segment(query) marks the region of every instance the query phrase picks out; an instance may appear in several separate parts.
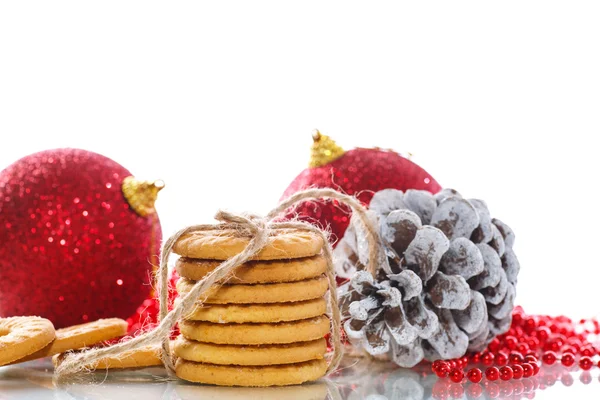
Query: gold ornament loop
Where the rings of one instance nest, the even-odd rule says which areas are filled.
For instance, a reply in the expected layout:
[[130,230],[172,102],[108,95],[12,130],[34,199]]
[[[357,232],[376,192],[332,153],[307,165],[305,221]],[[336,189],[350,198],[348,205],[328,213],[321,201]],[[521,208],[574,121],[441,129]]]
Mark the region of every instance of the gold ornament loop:
[[165,185],[164,181],[160,180],[152,181],[145,181],[139,180],[132,176],[124,178],[122,185],[122,191],[131,208],[139,215],[143,217],[156,213],[155,204],[159,191],[163,189]]
[[315,130],[313,137],[313,144],[311,148],[311,157],[309,163],[309,168],[314,168],[323,166],[341,157],[345,152],[342,147],[336,144],[335,141],[328,136],[320,133],[319,130]]

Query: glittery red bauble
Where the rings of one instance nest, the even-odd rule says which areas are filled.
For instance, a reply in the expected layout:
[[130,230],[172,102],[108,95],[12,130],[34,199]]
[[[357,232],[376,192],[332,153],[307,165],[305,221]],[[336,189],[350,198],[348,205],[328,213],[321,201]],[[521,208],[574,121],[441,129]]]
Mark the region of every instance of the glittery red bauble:
[[[309,188],[333,188],[350,195],[355,195],[367,206],[375,192],[389,188],[405,191],[409,189],[427,190],[433,193],[440,191],[442,187],[423,169],[416,164],[394,152],[378,149],[370,149],[358,148],[346,152],[339,158],[323,166],[305,169],[296,177],[285,191],[282,197],[284,199],[301,190]],[[329,228],[332,234],[331,239],[335,242],[342,237],[349,223],[350,217],[350,212],[348,208],[340,205],[337,201],[325,201],[321,202],[305,202],[295,208],[294,213],[301,219],[315,224],[323,229]]]
[[152,291],[149,282],[152,271],[151,258],[157,251],[162,236],[157,216],[141,217],[130,207],[122,192],[123,179],[131,175],[129,171],[115,162],[101,155],[79,149],[58,149],[37,153],[21,159],[0,173],[0,316],[25,315],[38,315],[50,319],[58,328],[106,317],[129,318]]
[[[160,304],[158,300],[155,296],[152,296],[143,301],[143,302],[136,310],[134,315],[127,319],[128,325],[128,335],[135,336],[143,332],[151,330],[158,325],[158,318],[160,310]],[[173,270],[169,279],[168,286],[168,309],[171,310],[177,297],[176,284],[179,278],[179,276],[175,270]],[[174,338],[178,335],[175,334],[173,338]]]

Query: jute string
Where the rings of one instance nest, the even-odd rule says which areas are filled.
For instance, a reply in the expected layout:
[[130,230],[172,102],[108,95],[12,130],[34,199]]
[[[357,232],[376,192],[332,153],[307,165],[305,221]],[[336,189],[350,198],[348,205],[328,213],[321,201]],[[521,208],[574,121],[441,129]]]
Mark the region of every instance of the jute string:
[[[283,212],[296,204],[309,200],[332,199],[348,206],[353,210],[353,218],[358,218],[366,227],[369,252],[368,272],[376,273],[379,248],[379,232],[368,217],[364,206],[355,198],[338,192],[332,189],[309,189],[295,194],[282,202],[263,218],[250,214],[235,214],[221,210],[214,217],[222,223],[215,225],[196,225],[187,227],[174,234],[163,245],[159,270],[157,277],[157,287],[159,291],[160,311],[160,323],[156,328],[131,339],[108,347],[92,349],[79,353],[67,354],[63,361],[55,370],[55,377],[59,378],[93,368],[103,359],[109,357],[117,358],[125,352],[148,346],[161,346],[161,360],[170,374],[174,375],[174,357],[171,351],[169,338],[172,328],[182,316],[188,315],[196,306],[200,305],[204,294],[213,286],[222,284],[231,276],[234,269],[250,260],[267,245],[272,230],[281,229],[296,229],[310,231],[322,237],[324,244],[323,254],[328,265],[326,274],[329,286],[329,297],[331,309],[331,338],[333,351],[329,358],[327,374],[335,370],[338,366],[342,356],[342,348],[340,335],[341,319],[338,302],[332,249],[329,243],[327,233],[307,223],[297,221],[277,222],[276,218]],[[175,243],[184,235],[202,231],[234,228],[241,235],[251,237],[244,251],[225,261],[202,279],[196,282],[191,289],[169,313],[168,308],[168,261]]]

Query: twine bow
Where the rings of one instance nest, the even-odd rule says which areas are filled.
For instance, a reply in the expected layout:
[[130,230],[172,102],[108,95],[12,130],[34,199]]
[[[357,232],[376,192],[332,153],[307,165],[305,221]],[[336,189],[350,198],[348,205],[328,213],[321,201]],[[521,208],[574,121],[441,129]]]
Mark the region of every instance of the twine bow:
[[[351,207],[354,217],[361,221],[366,229],[369,252],[368,272],[376,273],[380,239],[378,230],[368,217],[366,208],[355,198],[330,189],[309,189],[295,194],[282,202],[264,218],[251,214],[235,214],[220,210],[215,217],[220,223],[216,225],[196,225],[187,227],[177,232],[163,244],[157,281],[160,305],[160,324],[153,330],[142,334],[127,341],[103,348],[92,349],[81,353],[69,353],[55,371],[57,378],[83,371],[98,364],[99,361],[107,357],[117,357],[124,352],[144,347],[161,344],[161,360],[170,374],[174,374],[175,368],[169,337],[173,327],[181,317],[186,315],[201,303],[198,299],[213,286],[225,283],[236,268],[250,260],[267,245],[271,231],[275,229],[296,229],[310,231],[322,237],[324,243],[323,254],[327,263],[327,276],[329,287],[332,352],[329,359],[327,374],[333,372],[338,366],[342,356],[342,348],[340,335],[341,319],[338,302],[332,250],[327,233],[310,224],[296,220],[280,222],[276,219],[283,212],[298,203],[309,200],[332,199]],[[235,229],[242,235],[251,237],[244,251],[225,261],[202,279],[196,282],[191,289],[169,313],[168,308],[168,261],[175,243],[184,235],[196,232],[217,229]]]

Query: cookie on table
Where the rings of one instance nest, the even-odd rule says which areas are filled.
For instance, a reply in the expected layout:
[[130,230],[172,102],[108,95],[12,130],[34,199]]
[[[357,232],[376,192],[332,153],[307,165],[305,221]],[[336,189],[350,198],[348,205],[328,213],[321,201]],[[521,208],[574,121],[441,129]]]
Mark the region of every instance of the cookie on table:
[[55,339],[55,330],[53,324],[49,320],[39,317],[31,316],[0,318],[0,365],[6,365],[23,358],[42,349]]
[[[143,368],[163,365],[160,357],[161,349],[159,345],[150,345],[125,351],[116,355],[102,358],[96,363],[89,365],[85,365],[87,370],[119,369],[138,368]],[[52,359],[54,366],[58,367],[62,362],[68,353],[56,354]]]
[[72,326],[56,330],[56,336],[54,340],[42,349],[18,361],[22,362],[51,356],[71,350],[81,349],[87,347],[109,340],[123,336],[127,334],[128,325],[126,321],[118,318],[109,318]]

